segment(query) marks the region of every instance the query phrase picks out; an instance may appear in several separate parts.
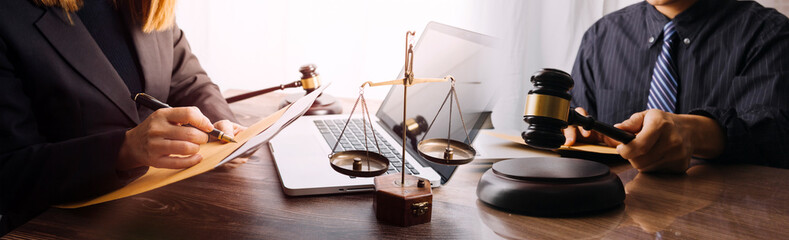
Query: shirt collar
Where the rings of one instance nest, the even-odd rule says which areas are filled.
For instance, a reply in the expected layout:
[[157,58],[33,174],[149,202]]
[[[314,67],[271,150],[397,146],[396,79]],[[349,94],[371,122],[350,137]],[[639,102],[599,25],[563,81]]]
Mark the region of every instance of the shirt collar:
[[[689,8],[673,18],[679,39],[689,39],[691,42],[700,29],[710,18],[706,16],[719,10],[735,0],[699,0]],[[649,4],[645,4],[647,9],[645,19],[650,47],[658,42],[662,35],[663,26],[671,20],[660,12],[653,6]]]

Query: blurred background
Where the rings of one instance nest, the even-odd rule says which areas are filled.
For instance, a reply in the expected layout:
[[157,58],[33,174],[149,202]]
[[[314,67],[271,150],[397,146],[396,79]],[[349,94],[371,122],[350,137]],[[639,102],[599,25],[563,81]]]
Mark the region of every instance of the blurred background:
[[[255,90],[297,80],[301,77],[298,70],[301,65],[312,63],[317,65],[322,81],[333,83],[326,91],[337,97],[356,98],[359,85],[365,81],[394,80],[402,68],[404,53],[404,35],[407,30],[417,30],[417,37],[430,20],[499,38],[502,49],[496,69],[503,76],[490,81],[501,81],[509,87],[502,90],[493,113],[494,126],[499,129],[521,129],[525,93],[532,87],[527,78],[539,68],[548,67],[570,71],[583,33],[592,24],[605,14],[640,1],[634,0],[405,0],[394,1],[376,0],[346,0],[340,1],[310,0],[204,0],[200,1],[179,1],[177,8],[177,24],[184,30],[193,50],[212,79],[222,90],[233,89]],[[758,0],[763,5],[775,8],[784,14],[789,13],[789,1],[775,0]],[[371,88],[364,93],[368,99],[383,99],[389,88]],[[429,56],[415,56],[416,61]],[[419,69],[414,69],[416,75],[420,76]]]

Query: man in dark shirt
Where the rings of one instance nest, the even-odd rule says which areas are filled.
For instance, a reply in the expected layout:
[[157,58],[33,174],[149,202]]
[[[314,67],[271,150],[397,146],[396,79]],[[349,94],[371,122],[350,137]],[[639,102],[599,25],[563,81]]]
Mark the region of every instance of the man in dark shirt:
[[596,23],[585,33],[572,73],[575,83],[572,103],[580,113],[586,114],[636,134],[636,138],[628,144],[622,144],[594,133],[572,127],[565,129],[566,144],[572,144],[576,141],[603,141],[613,146],[640,171],[661,171],[682,172],[687,169],[691,157],[701,158],[716,162],[740,162],[787,168],[789,164],[789,72],[789,18],[771,9],[767,9],[754,2],[740,2],[732,0],[648,0],[607,15]]

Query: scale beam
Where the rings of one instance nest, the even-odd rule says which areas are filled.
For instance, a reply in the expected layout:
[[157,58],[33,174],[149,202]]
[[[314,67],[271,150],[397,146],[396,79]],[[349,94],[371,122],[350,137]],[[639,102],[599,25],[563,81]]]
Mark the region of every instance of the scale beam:
[[395,80],[380,82],[375,83],[370,81],[365,82],[361,86],[363,89],[365,86],[374,87],[379,86],[396,85],[400,85],[411,86],[417,84],[423,83],[440,82],[445,82],[450,81],[454,82],[454,78],[451,76],[447,76],[444,78],[414,78],[410,83],[406,84],[406,78]]

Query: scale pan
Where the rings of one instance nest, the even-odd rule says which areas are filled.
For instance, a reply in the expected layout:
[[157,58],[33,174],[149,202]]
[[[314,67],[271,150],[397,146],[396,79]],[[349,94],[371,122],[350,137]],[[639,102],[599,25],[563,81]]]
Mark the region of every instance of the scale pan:
[[[345,175],[359,177],[372,177],[380,175],[387,171],[389,164],[389,160],[385,157],[377,153],[358,150],[352,150],[350,151],[344,151],[333,154],[330,158],[330,163],[333,169],[338,172]],[[354,166],[354,162],[358,162],[355,169]]]
[[[460,165],[468,163],[472,161],[476,154],[476,150],[471,146],[462,142],[449,139],[434,138],[421,141],[417,147],[419,154],[426,159],[432,162],[447,165]],[[451,150],[451,154],[447,154],[448,141]]]

